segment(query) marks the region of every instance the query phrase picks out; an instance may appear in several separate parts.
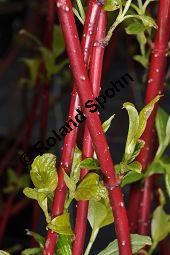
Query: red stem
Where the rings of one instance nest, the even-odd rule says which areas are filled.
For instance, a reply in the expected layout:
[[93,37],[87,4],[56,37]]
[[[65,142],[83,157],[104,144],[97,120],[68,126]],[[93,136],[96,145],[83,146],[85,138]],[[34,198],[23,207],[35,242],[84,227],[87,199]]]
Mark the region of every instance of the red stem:
[[[74,233],[75,231],[75,237],[73,245],[73,255],[79,255],[83,254],[84,245],[87,225],[88,201],[79,201],[77,204],[77,208],[76,221],[75,228]],[[93,51],[91,60],[90,73],[90,79],[92,87],[94,97],[98,97],[100,90],[101,78],[103,59],[104,51],[104,47],[103,47],[99,44],[95,47],[93,47]],[[83,158],[93,157],[94,151],[89,131],[87,125],[85,125],[85,128],[83,142]],[[95,42],[98,42],[105,38],[106,18],[106,12],[102,10],[100,14],[100,16],[96,35],[95,40]],[[88,172],[87,168],[81,170],[81,175],[80,179],[82,180]]]
[[[43,84],[43,94],[41,110],[40,130],[40,140],[43,141],[45,140],[47,126],[48,118],[48,107],[50,91],[50,86],[51,80],[49,80]],[[44,32],[43,43],[46,48],[50,49],[52,48],[53,36],[54,18],[55,12],[54,7],[55,9],[55,1],[53,0],[48,0],[48,15],[47,17],[45,30]],[[36,202],[34,203],[33,214],[33,228],[34,232],[37,232],[38,226],[39,208]],[[32,247],[36,243],[33,237],[32,240]],[[44,62],[43,65],[42,72],[45,73]]]
[[[146,91],[145,104],[149,103],[156,95],[163,93],[164,87],[165,72],[167,56],[168,44],[169,37],[170,31],[170,0],[160,0],[159,4],[158,17],[158,30],[156,31],[155,38],[154,47],[152,52],[147,89]],[[145,171],[147,167],[149,162],[149,158],[152,153],[151,150],[151,146],[154,129],[155,116],[157,111],[158,104],[154,109],[149,119],[148,120],[146,128],[144,133],[141,139],[145,141],[145,145],[137,159],[138,161],[142,163],[143,169]],[[151,190],[151,186],[150,188],[152,182],[148,180],[145,187],[144,186],[143,195],[140,200],[143,206],[140,210],[139,227],[139,232],[144,234],[145,230],[144,223],[145,225],[148,221],[149,214],[148,213],[150,210],[150,204]],[[132,208],[134,205],[134,201],[129,199],[129,208]],[[132,218],[130,214],[129,220],[131,225]],[[133,193],[133,187],[131,192]],[[139,203],[136,200],[135,203]],[[135,224],[137,222],[132,222]]]
[[[110,201],[114,216],[115,221],[115,225],[118,238],[119,251],[121,255],[127,255],[132,254],[131,247],[130,237],[127,217],[126,210],[124,206],[122,194],[121,189],[117,182],[116,177],[114,166],[111,157],[108,147],[107,141],[102,129],[101,123],[98,112],[91,114],[87,108],[83,107],[84,114],[86,115],[87,119],[87,123],[94,146],[96,152],[98,157],[102,172],[105,178],[105,183],[108,189],[109,193]],[[75,22],[71,3],[69,0],[63,1],[59,0],[57,3],[57,8],[59,20],[62,28],[66,45],[67,52],[70,60],[70,64],[74,79],[76,83],[76,87],[82,104],[84,106],[86,102],[90,99],[94,99],[91,89],[90,83],[88,77],[84,63],[82,54]],[[54,204],[56,200],[56,196],[54,202]]]
[[[77,129],[73,129],[64,139],[63,151],[61,160],[60,167],[58,174],[58,185],[55,194],[52,211],[52,217],[62,214],[64,207],[65,200],[66,194],[66,187],[63,176],[63,169],[69,174],[71,170],[72,163],[74,150],[76,143],[77,133]],[[88,10],[87,9],[86,19],[84,27],[83,36],[81,45],[82,47],[82,51],[84,54],[84,62],[88,69],[94,38],[96,32],[98,20],[101,9],[101,7],[96,0],[92,1],[89,1]],[[49,230],[47,234],[46,243],[44,251],[44,255],[54,255],[55,246],[57,241],[57,234]],[[79,106],[79,98],[74,85],[71,100],[69,112],[69,119],[74,119],[74,117],[77,113],[76,110]],[[78,34],[76,34],[74,39],[78,39]],[[76,53],[76,49],[74,49],[73,53]],[[88,25],[91,24],[91,26]]]

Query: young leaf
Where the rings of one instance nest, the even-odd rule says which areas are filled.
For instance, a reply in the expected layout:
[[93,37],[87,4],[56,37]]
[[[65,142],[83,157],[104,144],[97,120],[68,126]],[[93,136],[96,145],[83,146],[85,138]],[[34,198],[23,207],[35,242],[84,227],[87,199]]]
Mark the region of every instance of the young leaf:
[[90,170],[95,169],[100,169],[100,167],[97,160],[96,160],[92,158],[88,158],[84,159],[82,162],[81,160],[80,167],[82,168],[86,168]]
[[[165,181],[167,192],[170,198],[170,171],[168,172],[166,172],[165,177]],[[169,168],[169,170],[170,170],[170,169]]]
[[59,238],[57,244],[56,251],[56,255],[72,255],[71,244],[72,243],[72,239],[71,237],[66,235],[61,235],[60,233]]
[[141,150],[144,146],[145,142],[144,141],[139,139],[136,144],[135,147],[134,151],[129,162],[130,164],[133,160],[134,162],[134,160],[139,154]]
[[29,85],[31,85],[33,87],[35,84],[36,79],[37,75],[40,62],[41,61],[37,58],[33,58],[35,59],[23,59],[23,61],[27,66],[29,70],[30,76]]
[[137,161],[135,161],[127,165],[127,170],[132,171],[133,171],[140,174],[142,170],[142,165]]
[[155,27],[153,28],[157,29],[157,25],[153,18],[149,16],[143,15],[141,16],[139,16],[143,23],[145,27]]
[[121,185],[123,187],[127,185],[135,182],[140,180],[145,176],[141,173],[139,173],[130,171],[130,172],[127,173],[123,178]]
[[105,11],[114,11],[120,8],[120,0],[106,0],[106,1],[103,8]]
[[37,254],[41,255],[42,253],[42,249],[38,247],[34,247],[36,248],[29,248],[22,251],[21,255],[32,255]]
[[0,255],[9,255],[11,254],[5,251],[1,250],[0,250]]
[[73,235],[73,233],[70,223],[70,217],[69,213],[65,212],[65,213],[52,219],[52,221],[48,223],[47,227],[53,231],[60,234],[65,235]]
[[99,201],[97,201],[91,200],[89,204],[88,217],[88,219],[93,230],[94,230],[100,229],[100,227],[105,218],[106,218],[107,214],[107,210],[105,206],[106,205],[104,205]]
[[44,247],[45,239],[45,238],[37,233],[31,231],[27,229],[26,230],[26,234],[33,237],[38,244],[39,244],[40,248],[43,248]]
[[136,134],[135,139],[136,141],[140,138],[144,131],[147,123],[147,121],[154,108],[154,106],[159,100],[161,96],[159,95],[158,95],[140,111],[139,116],[139,128]]
[[74,154],[72,167],[71,171],[70,178],[73,179],[76,184],[79,180],[80,174],[80,165],[82,158],[82,153],[80,149],[76,146],[75,149]]
[[109,225],[114,222],[113,214],[112,209],[110,205],[109,199],[101,199],[100,202],[105,206],[107,214],[106,215],[106,216],[100,225],[100,228],[104,227],[108,225]]
[[53,35],[53,45],[52,49],[53,49],[52,51],[54,55],[54,58],[58,57],[60,54],[64,52],[65,48],[64,40],[60,26],[56,25],[54,26]]
[[78,200],[88,200],[93,199],[98,200],[102,197],[105,197],[107,192],[105,187],[100,184],[99,177],[100,176],[95,173],[89,173],[80,183],[77,188],[77,189],[75,193],[75,199]]
[[145,173],[145,177],[148,177],[154,174],[163,174],[164,172],[165,171],[163,166],[162,165],[160,160],[156,160],[152,162],[151,165],[150,165]]
[[141,64],[144,68],[147,68],[148,66],[148,58],[144,55],[134,55],[133,58],[135,60]]
[[151,231],[153,242],[152,246],[150,250],[153,251],[157,244],[165,238],[170,232],[170,215],[166,214],[163,208],[163,207],[165,203],[165,198],[163,193],[159,188],[160,200],[160,206],[158,206],[155,210],[153,214],[153,218],[151,224]]
[[111,125],[112,121],[115,116],[115,115],[114,113],[111,117],[102,124],[102,128],[104,132],[105,133],[106,133]]
[[[152,244],[151,239],[149,236],[144,236],[136,234],[131,234],[131,238],[132,252],[134,254],[138,252],[140,250],[146,245],[150,245]],[[112,242],[102,251],[97,255],[119,255],[119,252],[117,239]],[[121,244],[124,245],[124,243]]]
[[129,26],[125,28],[127,34],[137,34],[143,32],[145,29],[144,25],[140,21],[136,20],[134,22],[128,25]]
[[161,108],[159,108],[156,117],[156,127],[158,135],[159,141],[159,146],[158,150],[156,154],[156,158],[157,158],[161,157],[169,143],[170,143],[170,119],[167,113]]
[[45,215],[47,223],[49,221],[50,217],[48,213],[47,197],[46,193],[40,192],[38,190],[29,188],[25,188],[23,191],[24,194],[28,197],[32,199],[38,200],[37,201],[39,205],[43,211]]
[[129,129],[126,143],[125,152],[125,160],[126,160],[130,159],[133,152],[136,144],[134,139],[138,130],[139,126],[139,118],[138,113],[134,105],[128,102],[123,104],[123,108],[124,108],[128,111],[129,119]]
[[46,153],[41,156],[37,156],[32,164],[30,173],[32,181],[37,189],[40,189],[45,191],[48,193],[53,192],[55,189],[57,185],[58,179],[58,177],[56,169],[56,159],[55,155],[48,153]]
[[64,178],[64,182],[65,180],[66,185],[72,193],[73,192],[76,190],[76,185],[74,181],[75,180],[71,180],[73,179],[69,177],[63,169]]

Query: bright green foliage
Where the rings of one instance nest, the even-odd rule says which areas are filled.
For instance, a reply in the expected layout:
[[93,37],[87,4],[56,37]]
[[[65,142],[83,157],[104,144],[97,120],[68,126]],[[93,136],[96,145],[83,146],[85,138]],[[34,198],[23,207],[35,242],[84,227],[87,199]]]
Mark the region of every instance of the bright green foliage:
[[41,156],[37,156],[32,164],[30,173],[31,177],[31,179],[35,187],[36,188],[40,190],[44,191],[48,193],[49,191],[49,193],[54,191],[57,185],[58,179],[58,177],[56,169],[56,156],[52,154],[48,153],[46,153]]
[[11,254],[5,251],[1,250],[0,250],[0,255],[9,255]]
[[127,185],[135,182],[140,180],[144,178],[144,175],[142,173],[138,173],[133,171],[128,172],[124,177],[123,177],[121,185],[123,187]]
[[64,235],[73,235],[72,229],[70,223],[70,217],[69,213],[66,212],[61,215],[56,217],[49,222],[47,226],[48,228],[57,233]]
[[145,174],[145,177],[152,176],[150,175],[157,174],[164,174],[166,189],[167,187],[167,192],[170,197],[170,162],[169,158],[165,157],[163,157],[159,159],[155,159],[152,163],[147,170]]
[[114,222],[112,210],[110,206],[109,201],[105,199],[101,199],[100,201],[92,200],[90,201],[89,206],[88,215],[88,219],[93,230],[94,231],[110,224]]
[[104,4],[103,10],[104,9],[106,11],[114,11],[120,8],[121,4],[121,0],[106,0]]
[[101,177],[95,173],[88,173],[85,178],[81,181],[76,190],[75,195],[75,199],[78,200],[88,200],[92,199],[99,200],[103,197],[107,197],[107,191],[105,187],[102,184],[99,179]]
[[138,113],[134,105],[130,103],[124,103],[123,106],[128,112],[129,118],[129,128],[127,140],[125,149],[125,153],[124,157],[123,162],[131,163],[133,158],[134,161],[134,155],[137,155],[142,147],[143,145],[143,141],[142,143],[139,139],[143,133],[145,129],[147,122],[148,119],[154,107],[155,103],[157,103],[160,98],[160,96],[157,96],[148,104],[141,110],[139,114]]
[[[146,245],[150,245],[152,244],[151,239],[149,236],[144,236],[136,234],[131,234],[131,240],[132,250],[132,254],[135,254]],[[97,255],[119,255],[119,252],[117,239],[112,242],[102,251]],[[122,245],[124,245],[123,242]]]
[[63,235],[59,235],[59,238],[57,244],[55,255],[72,255],[71,245],[72,241],[72,237],[71,236]]
[[114,113],[111,117],[102,124],[103,132],[106,133],[110,127],[113,119],[114,119],[115,115]]
[[163,193],[161,189],[159,189],[160,199],[160,206],[157,207],[154,212],[153,215],[151,226],[151,231],[153,242],[153,243],[149,252],[149,254],[151,254],[159,242],[163,240],[170,232],[170,214],[166,214],[163,208],[165,204],[165,198]]
[[80,149],[76,146],[74,152],[74,154],[72,166],[70,177],[70,178],[74,180],[75,184],[76,183],[79,181],[80,173],[80,165],[82,158],[82,153]]
[[156,156],[156,158],[158,158],[162,156],[165,150],[166,149],[170,142],[170,116],[161,108],[159,108],[156,117],[156,127],[158,135],[159,141],[159,147]]
[[31,177],[31,179],[35,187],[36,188],[25,188],[23,192],[29,198],[37,200],[37,201],[39,205],[42,209],[46,217],[46,221],[48,222],[50,221],[50,217],[48,213],[48,195],[54,191],[57,185],[58,179],[58,177],[55,165],[56,165],[56,158],[53,154],[47,153],[46,153],[41,156],[37,156],[32,164],[30,173]]
[[21,255],[32,255],[36,254],[41,255],[42,253],[42,249],[38,247],[34,247],[36,248],[29,248],[22,251]]
[[144,31],[145,29],[145,27],[142,22],[141,22],[137,20],[136,20],[135,21],[134,20],[132,24],[131,22],[125,29],[127,34],[138,34]]

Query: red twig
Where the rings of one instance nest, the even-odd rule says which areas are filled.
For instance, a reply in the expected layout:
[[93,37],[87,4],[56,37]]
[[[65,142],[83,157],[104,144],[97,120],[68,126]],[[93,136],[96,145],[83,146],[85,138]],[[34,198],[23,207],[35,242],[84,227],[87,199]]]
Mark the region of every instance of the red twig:
[[[92,87],[92,89],[94,97],[98,97],[100,90],[101,77],[103,60],[104,51],[104,47],[101,46],[98,42],[105,38],[106,22],[106,12],[102,10],[100,14],[100,16],[96,35],[95,39],[95,43],[97,44],[94,48],[93,46],[93,51],[91,59],[90,74],[90,79]],[[75,237],[73,245],[73,255],[79,255],[83,254],[84,243],[85,239],[87,223],[88,203],[88,201],[79,201],[77,204],[76,225],[75,223]],[[85,125],[85,128],[83,142],[83,158],[92,157],[93,157],[94,150],[93,147],[89,131],[87,125]],[[81,179],[83,179],[88,172],[88,170],[86,169],[82,169],[81,172]]]
[[[151,61],[150,65],[148,83],[146,93],[145,102],[146,104],[150,102],[156,95],[163,93],[164,86],[165,72],[167,55],[169,35],[170,33],[170,0],[160,0],[159,4],[158,17],[158,30],[156,31],[155,38],[154,46],[151,57]],[[151,150],[151,146],[154,129],[154,125],[155,117],[157,110],[157,105],[148,120],[146,128],[144,133],[141,139],[145,140],[145,145],[140,154],[137,160],[142,163],[143,169],[145,171],[149,163],[149,156],[150,158],[152,153]],[[149,180],[147,180],[143,190],[143,195],[141,199],[142,208],[140,208],[139,229],[139,233],[146,234],[144,228],[145,230],[144,224],[147,224],[149,215],[148,212],[150,211],[151,183],[153,183]],[[129,200],[129,208],[134,206],[134,201]],[[133,222],[133,218],[129,215],[130,224],[136,224],[136,222]],[[133,188],[131,192],[133,193]],[[140,190],[137,191],[140,192]]]
[[[74,150],[76,143],[77,133],[77,129],[72,130],[65,138],[63,147],[63,151],[60,165],[58,183],[53,204],[52,215],[53,217],[59,215],[63,212],[66,194],[66,187],[63,176],[63,168],[69,175],[71,168]],[[94,37],[96,32],[97,24],[101,8],[97,1],[89,1],[88,10],[87,9],[86,19],[84,27],[82,43],[82,50],[84,54],[84,61],[87,67],[88,67],[93,44],[94,42]],[[49,230],[47,234],[46,243],[44,251],[44,255],[50,255],[54,254],[54,251],[57,240],[57,235],[53,232]],[[79,106],[79,98],[74,85],[71,100],[69,112],[69,119],[73,119],[76,114],[76,110]],[[72,54],[76,54],[76,49],[74,49]],[[78,35],[76,34],[74,39],[78,39]]]
[[[84,112],[87,117],[87,123],[93,143],[96,152],[98,157],[102,172],[105,177],[105,182],[108,189],[109,193],[110,200],[114,215],[116,231],[117,231],[118,239],[119,251],[121,255],[127,255],[132,254],[131,247],[130,237],[126,212],[123,201],[121,189],[117,183],[114,166],[111,157],[106,140],[106,138],[103,132],[101,124],[99,117],[98,112],[91,114],[87,108],[83,107]],[[76,87],[82,104],[84,106],[89,99],[93,99],[93,95],[84,63],[80,45],[72,8],[71,2],[69,0],[63,1],[57,1],[58,13],[59,20],[62,28],[66,45],[67,52],[70,60],[70,64],[74,79],[76,83]],[[56,196],[53,202],[57,201]],[[62,177],[63,175],[62,171],[61,173]],[[50,238],[48,241],[50,242]]]
[[[43,141],[45,140],[47,126],[48,118],[48,107],[50,91],[50,83],[53,81],[49,80],[43,84],[43,94],[41,110],[40,130],[40,140]],[[43,43],[46,48],[50,49],[52,48],[53,36],[54,19],[55,11],[55,1],[53,0],[48,0],[48,15],[47,17],[45,30],[44,32]],[[38,228],[38,224],[39,208],[36,202],[34,203],[33,212],[33,230],[36,232]],[[46,73],[45,72],[44,63],[43,62],[42,72]],[[32,246],[34,246],[35,242],[34,238],[32,238]]]

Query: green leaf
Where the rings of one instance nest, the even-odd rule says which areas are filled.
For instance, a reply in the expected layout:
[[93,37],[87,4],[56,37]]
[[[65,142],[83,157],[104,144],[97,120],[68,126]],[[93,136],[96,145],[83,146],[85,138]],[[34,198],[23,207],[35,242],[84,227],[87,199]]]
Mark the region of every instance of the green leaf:
[[38,247],[34,248],[30,248],[23,250],[21,254],[24,255],[29,255],[40,254],[38,255],[42,254],[42,249]]
[[0,255],[9,255],[11,254],[5,251],[1,250],[0,250]]
[[[170,198],[170,172],[169,170],[169,172],[166,172],[165,177],[165,181],[167,192]],[[169,169],[170,170],[170,167]]]
[[60,30],[60,26],[56,25],[54,26],[53,35],[53,45],[52,49],[53,49],[52,51],[54,55],[54,58],[58,57],[60,54],[64,52],[65,48],[64,40],[61,29]]
[[102,197],[105,197],[107,192],[106,188],[102,185],[101,184],[99,180],[100,176],[95,173],[88,173],[85,178],[81,181],[77,188],[76,192],[75,193],[75,199],[78,200],[88,200],[93,199],[98,200]]
[[48,223],[47,227],[53,231],[60,234],[65,235],[73,235],[73,233],[70,223],[70,217],[69,213],[65,212],[65,213],[59,216],[55,217],[52,221]]
[[142,170],[142,165],[139,163],[141,162],[135,161],[127,165],[127,169],[130,171],[133,171],[140,174]]
[[55,155],[48,153],[46,153],[41,156],[37,156],[32,164],[30,173],[32,182],[33,182],[36,188],[48,193],[53,192],[55,189],[57,185],[58,179],[58,177],[56,169],[56,159]]
[[39,205],[43,211],[45,215],[47,223],[50,219],[50,217],[48,213],[47,197],[46,193],[40,192],[36,189],[32,189],[27,187],[27,188],[24,189],[23,192],[26,196],[32,199],[38,200],[37,201]]
[[153,218],[151,224],[151,230],[153,242],[153,244],[151,248],[151,250],[155,250],[154,249],[158,243],[164,239],[170,232],[170,215],[166,214],[163,208],[163,207],[165,203],[165,198],[163,193],[159,188],[160,200],[160,206],[158,206],[155,210],[153,214]]
[[94,233],[96,230],[108,225],[112,223],[113,223],[114,219],[113,218],[113,214],[112,210],[110,206],[109,200],[103,199],[99,200],[101,201],[90,200],[89,205],[88,215],[88,219],[93,230]]
[[81,168],[85,168],[90,170],[95,169],[100,169],[100,167],[97,160],[96,160],[92,158],[88,158],[84,159],[82,162],[81,160],[80,166]]
[[104,9],[106,11],[114,11],[120,8],[120,0],[106,0],[104,4],[103,10]]
[[115,115],[114,113],[111,117],[102,124],[102,128],[104,132],[105,133],[106,133],[111,125],[112,121],[115,116]]
[[28,187],[23,190],[24,195],[31,199],[33,199],[37,200],[37,191],[38,190],[34,189]]
[[136,55],[132,57],[134,58],[133,59],[140,63],[144,68],[147,68],[148,66],[148,58],[144,55]]
[[129,162],[129,163],[133,161],[139,154],[141,150],[144,146],[145,142],[144,141],[139,139],[136,144],[135,147],[134,151]]
[[156,154],[156,158],[157,158],[161,157],[169,143],[170,143],[170,119],[167,113],[161,108],[159,108],[156,117],[156,127],[158,135],[159,141],[159,146],[158,150]]
[[52,51],[44,47],[41,47],[39,48],[44,60],[45,66],[47,71],[48,77],[49,79],[53,73],[53,71],[55,64],[55,57]]
[[70,178],[74,180],[75,184],[76,183],[79,181],[80,175],[80,165],[82,158],[82,153],[80,149],[76,146],[74,152],[73,162],[71,171]]
[[26,234],[33,237],[38,244],[39,244],[40,248],[43,248],[44,247],[45,239],[45,238],[37,233],[31,231],[27,229],[26,230]]
[[40,62],[41,61],[37,58],[33,58],[35,59],[23,59],[23,61],[27,66],[28,67],[30,76],[29,85],[34,86],[35,84],[38,71]]
[[152,162],[145,173],[145,176],[146,178],[154,174],[163,174],[164,172],[164,167],[162,165],[160,160],[156,161],[156,160]]
[[152,17],[144,15],[140,16],[139,16],[143,23],[145,27],[154,27],[156,30],[158,27],[156,23]]
[[137,34],[143,32],[145,29],[144,25],[140,21],[136,20],[134,22],[128,25],[129,26],[125,28],[127,34]]
[[159,144],[162,144],[164,141],[166,134],[166,127],[169,115],[168,117],[168,114],[160,107],[159,106],[156,116],[156,127],[158,135],[159,140]]
[[136,135],[138,131],[139,125],[139,118],[138,113],[134,105],[128,102],[123,104],[123,108],[124,108],[128,111],[129,119],[129,127],[127,139],[126,143],[125,152],[125,161],[129,160],[134,151],[136,143],[135,138]]
[[146,127],[147,121],[154,108],[154,106],[159,100],[161,96],[159,95],[158,95],[140,111],[139,116],[139,127],[138,132],[137,132],[135,137],[136,141],[140,138],[144,131]]
[[[144,236],[136,234],[131,234],[132,253],[134,254],[136,253],[146,245],[150,245],[152,244],[151,239],[149,236]],[[102,251],[97,255],[119,255],[119,252],[117,239],[112,242]],[[126,245],[124,244],[122,243],[122,245]]]
[[130,171],[130,172],[127,173],[123,178],[121,185],[123,187],[127,185],[135,182],[140,180],[145,176],[141,173],[139,173]]
[[56,252],[55,254],[58,255],[72,255],[71,245],[72,241],[72,238],[70,236],[62,235],[60,233],[59,238],[57,243]]
[[107,214],[106,215],[106,216],[100,225],[100,228],[104,227],[108,225],[109,225],[114,222],[113,213],[112,209],[110,205],[109,199],[101,199],[100,202],[105,206]]
[[76,190],[76,185],[74,181],[75,180],[71,180],[73,179],[69,177],[63,169],[64,178],[64,182],[65,180],[66,185],[72,193],[73,192]]
[[106,218],[107,214],[107,210],[105,206],[106,205],[104,205],[99,201],[97,201],[91,200],[89,204],[88,217],[88,219],[93,230],[100,229],[100,227],[105,218]]

